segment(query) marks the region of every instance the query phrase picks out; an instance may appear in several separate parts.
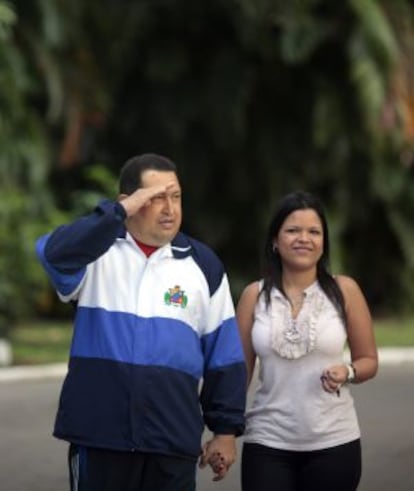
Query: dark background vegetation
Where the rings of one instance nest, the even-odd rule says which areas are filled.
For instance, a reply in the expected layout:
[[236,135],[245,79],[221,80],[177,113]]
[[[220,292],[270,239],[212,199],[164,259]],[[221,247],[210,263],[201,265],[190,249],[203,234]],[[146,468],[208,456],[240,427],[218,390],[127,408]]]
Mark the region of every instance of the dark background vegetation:
[[184,230],[213,246],[228,269],[235,300],[246,283],[260,276],[259,263],[266,225],[276,201],[285,193],[298,188],[317,193],[325,204],[330,222],[333,272],[352,274],[359,282],[376,316],[413,311],[414,288],[413,217],[414,205],[414,66],[414,8],[409,0],[295,0],[213,0],[194,2],[179,0],[6,0],[0,2],[0,336],[22,318],[67,316],[71,313],[59,304],[35,258],[33,241],[40,233],[90,210],[101,196],[116,197],[116,178],[123,161],[135,154],[151,151],[167,155],[178,164],[184,191]]

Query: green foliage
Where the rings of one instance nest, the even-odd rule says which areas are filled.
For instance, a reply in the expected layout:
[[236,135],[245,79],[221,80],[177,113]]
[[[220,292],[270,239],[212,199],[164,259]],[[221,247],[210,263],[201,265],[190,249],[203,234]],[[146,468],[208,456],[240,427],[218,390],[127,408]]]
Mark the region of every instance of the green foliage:
[[350,2],[357,20],[351,34],[349,44],[350,73],[352,82],[356,88],[356,94],[360,99],[360,104],[363,109],[362,113],[369,132],[372,137],[379,137],[378,126],[389,88],[390,74],[400,54],[396,37],[389,22],[378,1],[374,0],[354,0]]
[[75,216],[79,216],[90,213],[91,210],[95,208],[96,204],[103,199],[117,199],[118,180],[108,169],[101,165],[94,165],[87,168],[84,176],[87,180],[89,184],[88,189],[75,191],[72,194],[73,204],[71,208],[71,214]]
[[[21,297],[26,305],[50,305],[45,279],[30,252],[35,235],[56,223],[89,210],[103,196],[114,197],[119,166],[133,154],[150,151],[167,154],[178,162],[184,190],[184,229],[212,245],[226,263],[236,297],[246,282],[258,277],[263,235],[275,201],[284,193],[301,187],[320,195],[328,210],[334,242],[334,269],[357,277],[374,309],[387,311],[412,307],[414,265],[410,253],[413,231],[410,219],[414,210],[413,145],[404,126],[409,98],[411,53],[414,45],[413,9],[409,1],[352,0],[343,3],[326,0],[212,0],[208,2],[108,0],[58,2],[51,0],[0,2],[0,127],[0,189],[4,203],[0,234],[0,245],[7,254],[0,260],[2,316],[14,317],[24,310],[10,298]],[[18,264],[25,264],[20,286],[13,283],[12,250]],[[399,80],[408,80],[402,91]]]
[[[55,210],[52,197],[47,187],[47,178],[50,164],[49,145],[41,115],[27,103],[34,94],[34,85],[30,69],[24,55],[15,44],[12,30],[4,31],[0,47],[0,59],[2,63],[0,99],[0,240],[0,337],[5,336],[18,319],[32,313],[40,288],[46,286],[46,281],[34,256],[34,241],[39,234],[45,231],[44,227],[54,222],[55,215],[62,215]],[[2,2],[0,10],[0,19],[7,20],[11,24],[15,16],[4,17],[6,5]]]
[[13,9],[8,3],[1,0],[0,3],[0,40],[7,39],[10,34],[11,27],[16,23],[17,18]]
[[381,66],[383,70],[392,67],[399,55],[399,48],[395,32],[394,32],[383,6],[378,0],[350,0],[350,4],[357,21],[354,28],[354,36],[362,37],[369,50],[374,61],[378,62]]

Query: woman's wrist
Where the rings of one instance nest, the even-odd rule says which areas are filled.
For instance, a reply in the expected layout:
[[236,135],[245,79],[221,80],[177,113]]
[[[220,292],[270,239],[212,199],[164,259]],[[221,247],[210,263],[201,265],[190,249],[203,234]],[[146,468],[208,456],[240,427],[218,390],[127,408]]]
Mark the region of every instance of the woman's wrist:
[[346,383],[355,383],[357,375],[355,367],[353,363],[348,363],[347,365],[346,363],[347,373]]

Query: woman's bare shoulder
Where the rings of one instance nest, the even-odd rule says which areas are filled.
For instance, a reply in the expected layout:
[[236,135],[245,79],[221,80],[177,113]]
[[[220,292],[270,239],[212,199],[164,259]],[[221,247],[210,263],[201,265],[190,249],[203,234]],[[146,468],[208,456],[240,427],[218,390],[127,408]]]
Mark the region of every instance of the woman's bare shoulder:
[[243,289],[241,296],[244,297],[250,298],[255,297],[257,300],[257,297],[260,291],[261,282],[259,281],[255,281],[250,283]]
[[356,296],[358,297],[363,296],[362,290],[359,285],[355,279],[349,276],[345,275],[336,275],[335,278],[341,291],[345,298],[352,298]]
[[258,296],[260,292],[260,281],[254,281],[246,286],[243,290],[240,296],[239,303],[240,304],[249,305],[253,305],[257,302]]

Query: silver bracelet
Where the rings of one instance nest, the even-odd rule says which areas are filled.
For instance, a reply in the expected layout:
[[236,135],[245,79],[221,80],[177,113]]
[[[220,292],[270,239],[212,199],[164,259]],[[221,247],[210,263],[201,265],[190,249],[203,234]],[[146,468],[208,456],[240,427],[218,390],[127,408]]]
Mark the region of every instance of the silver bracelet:
[[351,383],[355,381],[356,377],[356,371],[354,365],[351,363],[350,363],[346,365],[348,372],[346,383]]

